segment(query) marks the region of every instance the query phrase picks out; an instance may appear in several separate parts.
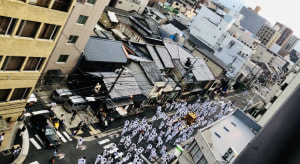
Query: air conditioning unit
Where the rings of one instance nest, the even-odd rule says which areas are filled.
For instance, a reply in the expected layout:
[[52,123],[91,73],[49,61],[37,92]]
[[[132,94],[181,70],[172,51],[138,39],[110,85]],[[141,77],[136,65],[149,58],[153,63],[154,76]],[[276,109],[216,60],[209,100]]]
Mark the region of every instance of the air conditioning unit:
[[237,155],[236,151],[231,147],[229,147],[227,151],[226,151],[222,157],[222,158],[228,162],[229,163],[233,158],[234,157]]

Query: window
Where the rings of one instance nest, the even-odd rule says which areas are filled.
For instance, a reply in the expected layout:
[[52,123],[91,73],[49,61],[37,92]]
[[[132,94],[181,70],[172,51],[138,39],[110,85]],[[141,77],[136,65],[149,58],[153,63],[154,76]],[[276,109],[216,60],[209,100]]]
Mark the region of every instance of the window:
[[18,19],[16,19],[9,17],[0,16],[0,34],[3,35],[11,35],[13,30],[14,30],[17,20]]
[[75,44],[78,38],[78,36],[71,35],[70,34],[69,39],[67,43]]
[[77,21],[78,24],[83,24],[83,26],[86,22],[88,18],[88,16],[80,15]]
[[204,156],[200,159],[200,160],[198,164],[208,164],[208,163]]
[[60,26],[49,24],[44,24],[44,26],[42,28],[38,38],[42,39],[55,40],[56,37],[60,28]]
[[11,90],[12,89],[1,89],[0,92],[0,102],[2,102],[6,101],[9,94]]
[[72,3],[72,0],[54,0],[54,2],[52,8],[52,9],[66,12],[68,11]]
[[7,56],[5,59],[5,60],[2,66],[1,70],[12,71],[16,71],[20,70],[22,66],[25,59],[25,57],[8,56]]
[[26,20],[22,20],[20,25],[19,27],[16,35],[18,36],[25,37],[29,37],[34,38],[36,34],[41,23],[37,22],[29,21]]
[[87,0],[86,3],[91,4],[95,4],[96,0]]
[[42,7],[48,8],[49,4],[51,0],[28,0],[28,4],[34,5]]
[[58,62],[66,63],[67,59],[68,59],[69,55],[60,55],[57,61]]
[[15,88],[12,95],[10,100],[17,100],[26,99],[28,97],[29,93],[31,90],[31,88]]
[[194,162],[197,163],[198,163],[198,162],[201,158],[203,156],[203,152],[202,154],[201,150],[198,150],[196,154],[193,156],[192,157]]
[[29,57],[29,59],[28,59],[26,64],[24,68],[24,70],[31,70],[35,71],[36,70],[40,70],[45,60],[45,58],[39,57]]

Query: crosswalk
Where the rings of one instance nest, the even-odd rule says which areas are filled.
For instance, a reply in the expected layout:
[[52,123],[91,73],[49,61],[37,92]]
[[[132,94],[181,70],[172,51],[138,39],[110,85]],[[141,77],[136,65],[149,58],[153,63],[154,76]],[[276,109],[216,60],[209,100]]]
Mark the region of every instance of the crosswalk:
[[[36,135],[35,133],[34,137],[30,138],[29,139],[32,144],[37,150],[42,149],[42,148],[44,144],[42,140],[37,133]],[[65,131],[59,132],[61,131],[56,131],[57,135],[61,138],[61,141],[65,143],[68,142],[73,141],[73,140],[67,132]]]

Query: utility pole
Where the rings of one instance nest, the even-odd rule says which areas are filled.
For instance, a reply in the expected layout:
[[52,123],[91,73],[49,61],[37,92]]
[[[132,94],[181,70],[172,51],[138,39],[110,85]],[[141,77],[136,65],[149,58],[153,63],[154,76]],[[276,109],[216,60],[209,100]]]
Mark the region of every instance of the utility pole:
[[193,67],[196,62],[198,59],[197,57],[196,59],[190,67],[186,72],[180,79],[179,82],[177,82],[175,81],[176,84],[172,91],[172,92],[175,91],[175,90],[177,86],[182,86],[180,84],[185,77],[193,70]]
[[99,113],[102,108],[103,110],[103,105],[105,104],[109,94],[112,90],[117,82],[121,75],[124,70],[124,67],[122,67],[121,70],[115,80],[112,85],[108,91],[105,95],[103,100],[100,105],[99,109],[96,114],[95,116],[97,116]]

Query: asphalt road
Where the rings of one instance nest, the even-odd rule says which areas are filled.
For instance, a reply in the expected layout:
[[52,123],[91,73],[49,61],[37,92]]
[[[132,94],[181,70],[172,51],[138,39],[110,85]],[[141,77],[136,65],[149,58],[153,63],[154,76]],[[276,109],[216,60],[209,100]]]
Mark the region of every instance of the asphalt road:
[[[118,143],[120,139],[119,135],[122,129],[125,120],[131,121],[137,117],[141,118],[145,117],[150,118],[155,114],[155,110],[150,110],[150,111],[137,115],[125,117],[112,123],[108,129],[102,129],[102,133],[94,136],[84,137],[85,141],[84,141],[83,145],[87,145],[85,150],[76,149],[77,139],[73,138],[73,141],[68,140],[64,134],[65,132],[63,129],[59,131],[66,138],[66,142],[59,146],[59,149],[61,153],[65,154],[65,157],[62,159],[56,159],[55,163],[61,163],[65,164],[67,163],[76,164],[78,159],[84,156],[86,157],[88,163],[94,163],[97,153],[102,153],[104,149],[108,145],[112,143]],[[45,164],[50,163],[50,160],[55,149],[44,148],[38,149],[34,146],[31,141],[29,153],[24,163],[35,164]],[[176,138],[174,137],[169,144],[165,144],[168,151],[174,148],[173,144]],[[35,139],[38,144],[40,142],[36,138],[34,132],[31,130],[29,130],[29,137]],[[136,146],[137,148],[142,147],[146,148],[149,143],[145,141]],[[158,128],[162,120],[156,120],[152,126]],[[126,154],[126,150],[123,146],[119,146],[119,152]],[[138,135],[133,138],[132,143],[136,143],[138,139]],[[142,153],[147,158],[149,157],[149,153]],[[197,132],[195,129],[193,136]],[[164,142],[165,141],[166,137],[163,137]],[[133,161],[132,157],[129,161]],[[219,112],[220,108],[216,111]],[[130,132],[125,135],[131,134]],[[166,128],[163,129],[165,132]],[[152,143],[153,146],[156,145]],[[131,153],[134,154],[134,152]]]

